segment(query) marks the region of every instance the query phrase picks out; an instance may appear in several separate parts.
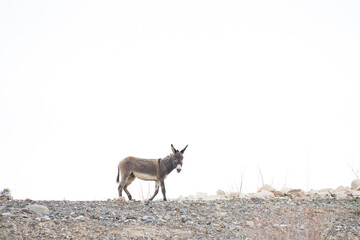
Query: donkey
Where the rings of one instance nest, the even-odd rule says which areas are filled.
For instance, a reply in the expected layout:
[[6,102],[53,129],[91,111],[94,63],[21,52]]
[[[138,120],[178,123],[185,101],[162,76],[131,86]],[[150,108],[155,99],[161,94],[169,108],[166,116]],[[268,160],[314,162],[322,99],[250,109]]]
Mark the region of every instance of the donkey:
[[155,192],[149,200],[152,201],[157,194],[159,190],[159,186],[161,186],[163,196],[163,200],[166,201],[166,193],[164,181],[167,176],[170,172],[176,168],[178,174],[181,170],[183,161],[183,155],[188,145],[183,149],[179,152],[171,143],[171,148],[173,153],[166,157],[162,159],[145,159],[133,157],[128,157],[119,162],[118,169],[118,173],[116,181],[119,183],[119,174],[121,171],[121,181],[118,188],[119,197],[123,196],[122,195],[122,190],[124,190],[127,195],[129,200],[133,199],[131,195],[127,188],[135,179],[136,177],[143,180],[148,181],[155,181]]

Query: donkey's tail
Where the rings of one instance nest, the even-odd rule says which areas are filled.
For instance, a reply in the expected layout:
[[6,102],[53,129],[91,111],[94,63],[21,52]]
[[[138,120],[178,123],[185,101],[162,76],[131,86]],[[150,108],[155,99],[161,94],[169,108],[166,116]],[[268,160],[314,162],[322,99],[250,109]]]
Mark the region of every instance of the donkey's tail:
[[119,166],[118,168],[118,172],[116,180],[117,183],[119,183]]

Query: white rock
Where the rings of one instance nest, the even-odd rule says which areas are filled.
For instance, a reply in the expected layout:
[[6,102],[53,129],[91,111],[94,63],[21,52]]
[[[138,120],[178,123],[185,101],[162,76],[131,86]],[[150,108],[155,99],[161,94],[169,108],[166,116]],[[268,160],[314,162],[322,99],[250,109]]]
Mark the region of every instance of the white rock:
[[347,198],[347,194],[344,192],[338,192],[334,195],[336,195],[336,198],[341,199],[346,199]]
[[235,198],[239,196],[241,194],[238,192],[231,192],[226,196],[229,198]]
[[113,200],[114,202],[118,202],[125,203],[126,202],[126,198],[122,196],[123,197],[115,198]]
[[293,189],[285,187],[281,189],[282,194],[283,193],[287,193],[291,190]]
[[285,224],[273,224],[273,227],[278,228],[283,228],[288,226]]
[[305,192],[301,189],[293,189],[287,192],[287,193],[292,195],[295,196],[302,196],[304,193]]
[[318,194],[320,197],[321,198],[325,198],[329,196],[331,194],[329,192],[323,191],[319,191]]
[[311,199],[316,199],[321,198],[321,195],[316,191],[312,190],[308,192],[308,196],[309,195]]
[[318,190],[319,193],[326,192],[327,193],[335,191],[334,190],[330,188],[325,188]]
[[246,194],[244,198],[249,199],[254,198],[258,198],[257,193],[249,193],[247,194]]
[[184,200],[185,198],[181,195],[176,199],[180,200]]
[[246,198],[246,194],[242,193],[240,193],[236,196],[239,198]]
[[334,190],[335,193],[342,192],[347,192],[349,189],[348,188],[343,186],[340,186],[335,189]]
[[360,197],[360,191],[352,191],[352,195],[356,197]]
[[11,213],[7,212],[5,213],[0,214],[0,216],[8,217],[12,217],[16,216]]
[[254,227],[254,222],[252,221],[246,221],[246,224],[250,227]]
[[274,194],[271,192],[267,190],[264,189],[260,192],[256,193],[256,196],[260,198],[265,198],[274,197]]
[[351,190],[356,190],[360,189],[360,179],[356,179],[352,181],[351,184]]
[[263,191],[261,190],[266,190],[270,192],[274,192],[277,190],[271,186],[267,184],[265,184],[265,185],[261,187],[258,191],[259,192]]
[[81,221],[85,221],[85,217],[81,215],[77,217],[74,219]]
[[44,221],[50,221],[51,220],[49,216],[46,215],[42,217],[41,220]]
[[218,191],[217,189],[216,195],[220,197],[224,197],[226,194],[223,190],[219,189]]
[[[195,198],[195,196],[193,195],[189,195],[187,198],[187,199],[192,200],[196,199]],[[186,199],[186,198],[185,197],[185,199]]]
[[204,199],[207,197],[207,193],[199,192],[196,193],[196,198],[201,199],[199,198]]
[[34,204],[30,205],[29,205],[25,207],[28,210],[35,213],[35,214],[42,215],[47,215],[49,214],[49,210],[46,206]]
[[212,200],[216,200],[221,199],[224,197],[220,197],[216,195],[212,195],[208,196],[202,200],[208,200],[206,201]]

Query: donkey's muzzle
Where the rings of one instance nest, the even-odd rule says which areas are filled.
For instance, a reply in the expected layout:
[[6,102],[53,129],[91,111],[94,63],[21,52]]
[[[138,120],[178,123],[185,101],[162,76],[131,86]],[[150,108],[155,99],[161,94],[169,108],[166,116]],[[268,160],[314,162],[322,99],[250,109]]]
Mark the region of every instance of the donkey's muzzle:
[[176,170],[178,171],[176,172],[180,173],[181,172],[181,168]]
[[179,163],[176,168],[177,172],[179,173],[181,170],[182,167]]

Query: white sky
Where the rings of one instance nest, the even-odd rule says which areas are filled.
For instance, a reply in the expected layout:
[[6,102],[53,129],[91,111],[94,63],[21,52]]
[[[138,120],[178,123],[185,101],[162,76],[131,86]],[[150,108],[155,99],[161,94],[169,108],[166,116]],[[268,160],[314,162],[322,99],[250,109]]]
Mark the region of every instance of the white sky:
[[[118,1],[0,1],[0,188],[9,187],[15,198],[89,200],[117,197],[116,173],[118,161],[129,155],[148,158],[164,157],[171,153],[170,144],[180,149],[189,144],[185,154],[183,170],[180,174],[171,173],[165,182],[168,197],[186,196],[198,192],[213,194],[220,188],[226,191],[233,191],[239,188],[243,173],[243,192],[254,192],[262,183],[258,167],[265,182],[279,189],[284,186],[303,189],[348,186],[355,177],[348,165],[360,170],[360,4],[355,1]],[[129,189],[135,198],[142,193],[148,195],[149,184],[141,185],[138,179]]]

